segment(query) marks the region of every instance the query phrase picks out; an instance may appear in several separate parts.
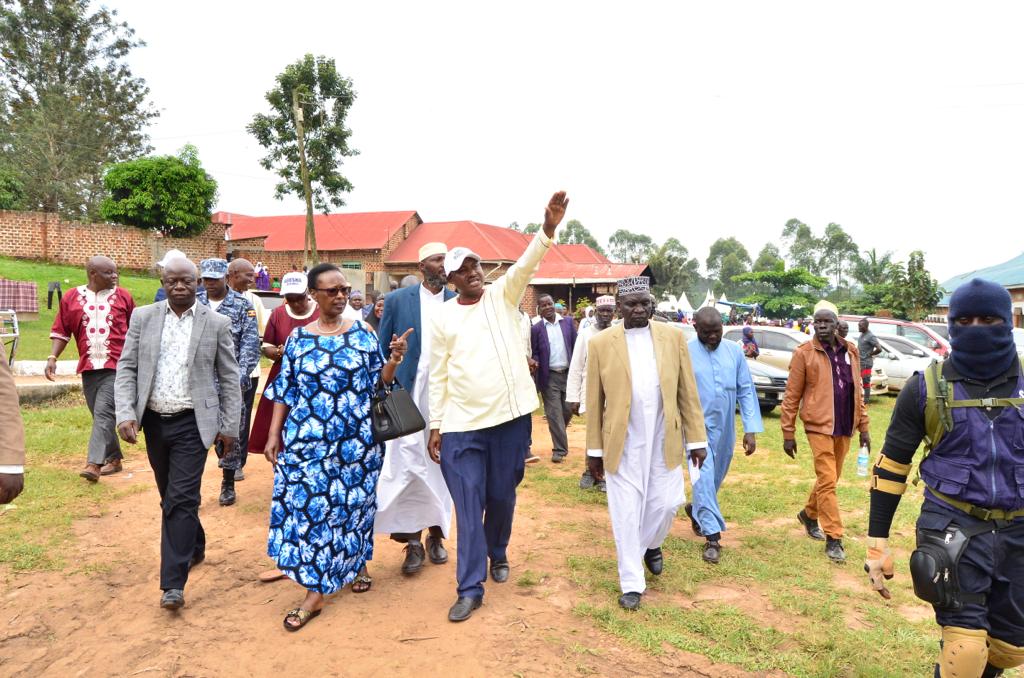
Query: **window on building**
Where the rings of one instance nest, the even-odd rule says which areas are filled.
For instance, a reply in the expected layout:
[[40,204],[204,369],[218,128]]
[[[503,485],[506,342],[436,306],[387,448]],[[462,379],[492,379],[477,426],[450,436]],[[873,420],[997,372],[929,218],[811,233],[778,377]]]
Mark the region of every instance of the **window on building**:
[[343,269],[356,269],[354,270],[362,269],[363,267],[361,262],[353,262],[344,262],[339,265]]

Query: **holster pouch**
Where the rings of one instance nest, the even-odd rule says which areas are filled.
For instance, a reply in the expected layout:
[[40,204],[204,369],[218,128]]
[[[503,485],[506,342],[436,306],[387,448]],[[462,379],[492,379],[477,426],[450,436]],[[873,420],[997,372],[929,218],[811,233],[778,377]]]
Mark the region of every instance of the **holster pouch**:
[[909,565],[915,593],[919,598],[939,608],[947,610],[960,610],[965,603],[984,603],[984,594],[963,593],[960,589],[958,577],[959,562],[971,538],[976,535],[992,529],[991,525],[983,523],[970,529],[962,528],[952,523],[943,530],[917,528],[917,547],[912,554]]

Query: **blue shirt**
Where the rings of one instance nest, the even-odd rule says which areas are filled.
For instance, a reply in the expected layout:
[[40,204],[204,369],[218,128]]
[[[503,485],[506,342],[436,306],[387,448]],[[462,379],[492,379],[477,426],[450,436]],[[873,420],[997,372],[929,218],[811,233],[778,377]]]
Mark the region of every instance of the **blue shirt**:
[[[719,439],[724,431],[735,431],[735,413],[737,401],[740,407],[744,433],[762,433],[764,429],[748,366],[741,348],[733,342],[722,341],[715,351],[711,351],[696,338],[690,340],[688,345],[710,442]],[[725,440],[734,440],[733,436],[726,435]]]
[[[243,390],[248,390],[251,384],[250,374],[259,362],[260,354],[260,344],[258,324],[256,314],[250,302],[237,292],[228,287],[227,293],[215,311],[231,320],[231,332],[234,342],[236,357],[239,364],[240,385]],[[199,299],[197,294],[198,301],[209,306],[209,301],[205,295]]]

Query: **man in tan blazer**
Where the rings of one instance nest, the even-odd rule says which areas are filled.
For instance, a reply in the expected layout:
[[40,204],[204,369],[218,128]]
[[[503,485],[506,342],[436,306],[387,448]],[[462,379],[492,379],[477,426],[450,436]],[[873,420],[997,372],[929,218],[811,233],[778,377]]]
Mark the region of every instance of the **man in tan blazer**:
[[5,504],[14,500],[22,492],[24,481],[25,447],[24,430],[15,383],[4,351],[0,346],[0,419],[4,433],[3,440],[0,444],[0,504]]
[[606,479],[609,510],[615,539],[622,596],[618,602],[624,609],[637,610],[646,587],[642,561],[654,576],[661,573],[663,565],[661,547],[679,507],[686,501],[682,470],[685,447],[694,466],[699,468],[706,456],[706,436],[703,414],[684,334],[670,325],[650,322],[653,306],[647,277],[636,277],[618,281],[617,306],[624,322],[592,337],[588,346],[586,410],[588,467],[596,480]]

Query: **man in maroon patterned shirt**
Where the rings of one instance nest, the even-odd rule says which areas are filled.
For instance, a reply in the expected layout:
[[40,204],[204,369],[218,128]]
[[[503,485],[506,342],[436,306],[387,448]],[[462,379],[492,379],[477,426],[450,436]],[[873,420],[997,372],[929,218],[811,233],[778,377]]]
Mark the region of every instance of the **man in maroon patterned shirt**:
[[51,354],[47,359],[45,377],[54,380],[57,359],[70,341],[74,338],[79,354],[77,372],[81,374],[84,394],[93,418],[93,428],[89,442],[87,463],[80,476],[93,483],[102,476],[122,471],[122,455],[116,430],[114,395],[114,381],[117,363],[122,351],[131,315],[135,305],[130,293],[117,286],[118,273],[116,264],[106,256],[93,256],[86,264],[88,283],[72,290],[63,296],[51,330]]

